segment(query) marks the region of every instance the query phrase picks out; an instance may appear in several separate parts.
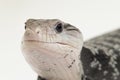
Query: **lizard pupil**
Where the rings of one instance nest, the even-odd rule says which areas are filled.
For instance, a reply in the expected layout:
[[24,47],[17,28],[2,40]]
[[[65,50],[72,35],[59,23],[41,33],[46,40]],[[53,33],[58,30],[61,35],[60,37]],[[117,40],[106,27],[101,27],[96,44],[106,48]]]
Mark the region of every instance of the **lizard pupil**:
[[60,23],[58,24],[57,24],[56,28],[55,28],[58,33],[61,33],[63,31],[63,27],[61,23]]

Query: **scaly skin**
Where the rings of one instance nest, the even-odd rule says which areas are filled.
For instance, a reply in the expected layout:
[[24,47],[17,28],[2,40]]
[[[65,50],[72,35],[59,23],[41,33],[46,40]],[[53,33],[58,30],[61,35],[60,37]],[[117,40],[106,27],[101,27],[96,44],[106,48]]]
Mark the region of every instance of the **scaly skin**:
[[86,75],[86,77],[90,80],[120,80],[120,29],[113,31],[102,35],[95,38],[89,40],[85,42],[81,53],[81,60],[84,71],[84,75]]
[[81,80],[81,79],[83,72],[82,66],[80,61],[79,58],[80,52],[83,45],[83,40],[81,32],[75,27],[69,24],[56,19],[46,19],[48,20],[42,19],[29,19],[26,23],[25,28],[26,28],[22,43],[22,48],[23,54],[26,60],[30,65],[35,72],[40,76],[42,80]]

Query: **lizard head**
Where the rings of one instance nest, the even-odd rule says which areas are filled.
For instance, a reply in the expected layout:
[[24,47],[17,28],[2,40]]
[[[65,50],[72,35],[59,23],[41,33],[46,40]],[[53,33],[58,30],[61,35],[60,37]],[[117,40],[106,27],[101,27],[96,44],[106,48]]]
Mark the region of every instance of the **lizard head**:
[[[79,57],[81,49],[83,44],[83,40],[82,35],[78,28],[75,27],[70,24],[60,21],[62,20],[54,19],[29,19],[25,24],[25,31],[22,42],[22,50],[24,54],[27,61],[38,74],[38,75],[43,77],[49,80],[77,80],[77,76],[79,72],[78,68],[79,61]],[[72,71],[74,75],[74,79],[73,77],[71,73],[70,75],[70,71]],[[56,72],[58,71],[59,73]],[[68,74],[67,76],[65,75]],[[60,66],[61,64],[61,68]],[[70,70],[68,69],[70,68]]]
[[26,23],[25,28],[26,32],[25,30],[24,41],[29,41],[47,43],[49,44],[50,43],[54,44],[55,43],[59,44],[64,45],[70,46],[75,48],[79,48],[83,42],[82,41],[82,36],[80,30],[75,27],[67,23],[65,23],[61,21],[56,19],[52,19],[48,20],[47,18],[47,20],[43,19],[33,20],[35,19],[29,19]]

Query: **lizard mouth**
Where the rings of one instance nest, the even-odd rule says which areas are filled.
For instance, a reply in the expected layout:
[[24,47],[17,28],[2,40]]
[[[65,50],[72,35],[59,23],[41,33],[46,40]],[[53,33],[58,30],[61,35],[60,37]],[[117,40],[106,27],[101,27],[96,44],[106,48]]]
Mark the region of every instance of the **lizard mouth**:
[[60,42],[48,42],[36,40],[25,40],[22,42],[27,42],[36,43],[40,43],[53,44],[59,44],[65,46],[70,46],[76,48],[74,46],[66,43]]
[[57,42],[48,42],[35,40],[24,40],[24,42],[31,42],[42,43],[55,44],[55,43],[63,45],[69,45],[67,43]]

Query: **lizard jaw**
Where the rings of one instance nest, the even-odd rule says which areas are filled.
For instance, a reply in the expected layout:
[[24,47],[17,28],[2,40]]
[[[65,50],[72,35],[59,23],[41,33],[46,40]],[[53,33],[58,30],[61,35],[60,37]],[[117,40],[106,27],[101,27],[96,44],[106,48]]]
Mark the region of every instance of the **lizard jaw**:
[[22,44],[24,42],[28,42],[32,43],[30,42],[40,43],[53,44],[58,44],[63,45],[66,46],[64,45],[69,46],[73,48],[77,48],[72,45],[67,43],[59,42],[48,42],[36,40],[24,40],[23,42],[22,40]]

